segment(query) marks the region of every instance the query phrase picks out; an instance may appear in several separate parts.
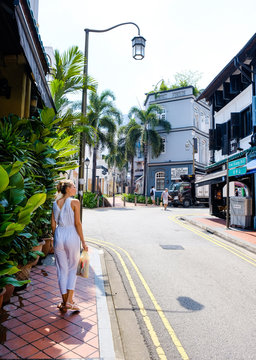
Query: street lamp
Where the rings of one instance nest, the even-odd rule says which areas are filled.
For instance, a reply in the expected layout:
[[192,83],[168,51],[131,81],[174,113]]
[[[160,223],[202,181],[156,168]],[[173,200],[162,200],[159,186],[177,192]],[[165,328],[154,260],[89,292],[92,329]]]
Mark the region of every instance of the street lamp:
[[86,193],[88,189],[88,167],[90,163],[90,161],[88,157],[87,157],[85,161],[84,162],[85,166],[86,164]]
[[[107,29],[102,30],[90,29],[85,29],[85,49],[84,53],[85,57],[84,68],[84,78],[85,82],[83,90],[82,101],[82,112],[84,116],[86,116],[87,110],[87,92],[88,70],[88,52],[89,36],[89,32],[101,33],[110,31],[111,30],[124,25],[133,25],[137,28],[138,32],[138,36],[134,37],[132,40],[132,44],[133,58],[136,60],[142,60],[145,55],[145,46],[146,40],[140,34],[140,29],[136,23],[130,22],[124,22],[126,23],[121,23]],[[84,161],[85,155],[85,132],[82,132],[80,136],[80,142],[79,165],[79,176],[78,189],[78,193],[80,204],[80,217],[82,222],[82,208],[84,180],[84,165],[85,159]],[[94,179],[91,180],[94,181]]]

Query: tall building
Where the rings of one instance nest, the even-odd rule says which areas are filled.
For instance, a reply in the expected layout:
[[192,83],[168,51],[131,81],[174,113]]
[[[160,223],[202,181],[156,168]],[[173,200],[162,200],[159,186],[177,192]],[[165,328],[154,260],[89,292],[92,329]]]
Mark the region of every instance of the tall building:
[[163,144],[163,149],[161,154],[156,158],[153,157],[152,150],[149,148],[148,165],[147,194],[149,194],[149,189],[154,185],[157,192],[162,192],[166,187],[169,188],[172,183],[180,181],[180,175],[191,174],[204,174],[205,168],[208,164],[209,158],[208,153],[208,135],[210,123],[210,112],[208,104],[203,101],[197,101],[193,93],[194,89],[191,85],[187,87],[147,94],[145,105],[146,109],[150,104],[159,104],[162,108],[161,118],[170,122],[171,130],[169,134],[160,129],[158,131],[162,138]]

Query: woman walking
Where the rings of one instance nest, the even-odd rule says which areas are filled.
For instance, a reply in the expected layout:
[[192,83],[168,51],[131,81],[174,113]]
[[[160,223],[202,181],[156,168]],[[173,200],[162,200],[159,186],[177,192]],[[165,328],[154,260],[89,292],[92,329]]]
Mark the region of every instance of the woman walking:
[[62,297],[62,303],[58,306],[61,311],[65,311],[68,309],[76,311],[80,310],[78,305],[73,300],[76,278],[76,273],[80,255],[80,240],[84,250],[88,252],[88,248],[85,243],[80,218],[80,203],[77,199],[70,198],[76,194],[76,188],[73,182],[69,180],[65,180],[60,182],[57,188],[59,193],[63,196],[58,196],[56,200],[53,204],[53,208],[51,222],[52,232],[54,236],[54,248],[58,280],[59,286]]

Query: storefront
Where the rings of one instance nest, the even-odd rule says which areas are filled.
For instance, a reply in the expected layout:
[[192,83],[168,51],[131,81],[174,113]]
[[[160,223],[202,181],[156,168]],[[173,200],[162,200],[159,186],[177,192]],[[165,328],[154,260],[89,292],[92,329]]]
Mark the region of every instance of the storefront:
[[[210,197],[209,201],[210,205],[210,214],[222,218],[226,218],[227,210],[227,183],[229,184],[229,198],[234,197],[252,198],[252,214],[250,227],[254,227],[255,207],[255,185],[256,163],[256,147],[252,147],[238,154],[229,157],[221,161],[210,166],[208,166],[206,175],[196,182],[196,186],[210,185]],[[227,166],[228,168],[229,176],[227,181]]]

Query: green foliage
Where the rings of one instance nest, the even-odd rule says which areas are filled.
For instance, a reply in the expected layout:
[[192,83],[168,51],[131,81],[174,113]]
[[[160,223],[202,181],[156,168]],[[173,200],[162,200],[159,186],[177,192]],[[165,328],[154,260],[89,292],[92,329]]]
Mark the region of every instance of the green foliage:
[[196,96],[199,94],[198,83],[202,76],[202,74],[197,71],[194,72],[190,70],[189,71],[185,71],[181,73],[176,73],[175,76],[175,82],[170,88],[170,89],[174,89],[182,87],[193,86],[194,88],[194,95]]
[[[122,196],[122,200],[124,200],[124,197],[128,203],[129,202],[135,203],[135,196],[137,199],[137,203],[141,203],[146,204],[146,198],[144,195],[129,194],[123,193]],[[150,197],[147,198],[148,200],[148,204],[152,204],[152,201]]]
[[[98,195],[94,193],[88,191],[83,194],[83,206],[90,209],[95,208],[97,207],[97,203]],[[99,200],[99,205],[101,208],[102,204],[102,198],[100,195]]]
[[[1,244],[0,259],[0,288],[8,284],[12,284],[18,287],[26,283],[20,282],[11,276],[19,271],[17,264],[24,264],[24,259],[27,264],[30,255],[34,256],[32,249],[32,243],[30,239],[30,234],[22,232],[30,222],[35,210],[45,202],[46,198],[46,193],[41,193],[35,194],[27,199],[25,195],[24,184],[24,180],[21,174],[23,163],[15,162],[14,164],[4,165],[0,166],[0,225],[0,240]],[[25,256],[22,258],[20,253],[25,253]]]
[[114,94],[110,90],[106,90],[99,94],[91,92],[89,98],[89,103],[87,116],[88,118],[88,124],[94,128],[96,132],[94,142],[93,154],[92,175],[92,187],[93,193],[95,190],[94,185],[96,181],[96,177],[97,155],[98,150],[107,147],[111,153],[115,153],[115,147],[114,142],[117,126],[117,124],[121,124],[121,116],[120,112],[116,109],[114,105],[113,100],[115,100]]

